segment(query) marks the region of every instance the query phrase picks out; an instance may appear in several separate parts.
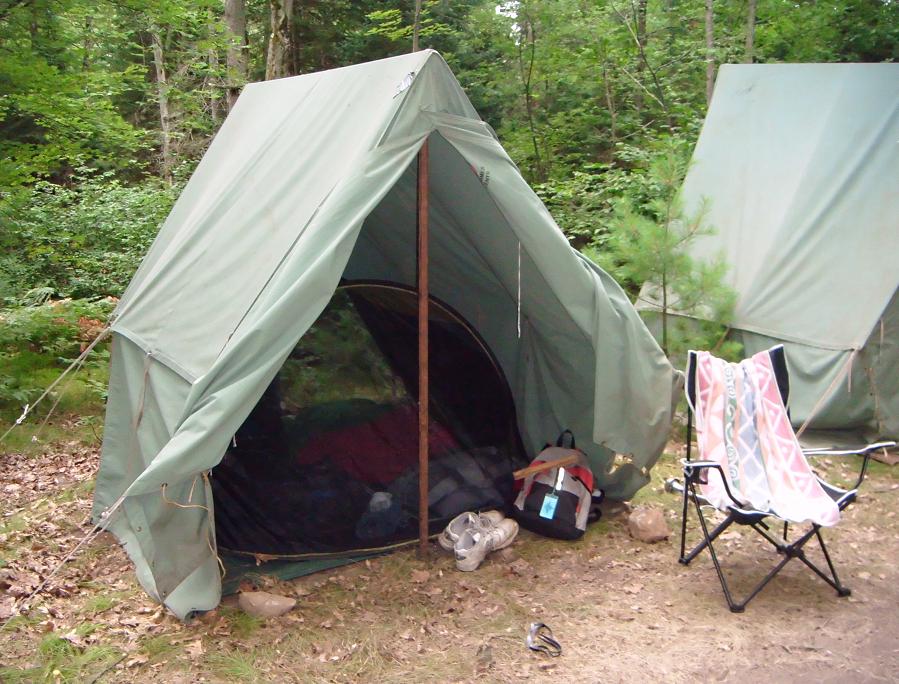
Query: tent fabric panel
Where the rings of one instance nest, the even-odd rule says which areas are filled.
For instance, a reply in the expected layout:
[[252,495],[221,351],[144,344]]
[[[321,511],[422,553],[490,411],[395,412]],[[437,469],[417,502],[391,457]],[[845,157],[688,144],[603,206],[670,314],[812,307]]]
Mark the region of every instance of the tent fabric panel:
[[[478,176],[453,147],[438,133],[430,137],[431,175],[433,187],[431,192],[430,285],[432,292],[472,322],[496,356],[510,383],[518,406],[524,406],[526,395],[515,380],[524,348],[517,334],[518,240],[492,201]],[[352,279],[390,279],[414,285],[416,268],[414,251],[409,246],[415,244],[415,167],[414,163],[368,218],[345,274]],[[581,332],[549,289],[524,247],[522,253],[522,335],[530,335],[536,320],[554,340],[545,342],[551,350],[552,344],[572,347],[581,353],[563,357],[577,363],[555,380],[569,388],[563,415],[586,410],[592,405],[593,377],[591,340]],[[536,423],[519,415],[520,429],[531,453],[538,451],[560,428],[555,422],[550,431],[534,430]],[[585,439],[592,433],[592,418],[579,426]],[[564,355],[553,353],[555,366]],[[496,254],[507,255],[502,259],[495,259]]]
[[868,341],[860,352],[863,367],[870,370],[869,380],[871,384],[873,409],[873,417],[869,424],[868,434],[872,441],[880,439],[899,439],[899,374],[897,370],[899,366],[899,289],[897,289],[883,313],[880,320],[875,326]]
[[[391,97],[405,74],[420,68],[430,55],[415,55],[398,60],[386,69],[370,64],[361,68],[337,70],[327,76],[303,77],[251,86],[238,98],[248,102],[237,106],[215,139],[222,142],[210,157],[204,158],[153,248],[135,286],[130,287],[116,311],[120,323],[199,377],[210,367],[283,258],[301,236],[341,180],[359,164],[360,156],[376,144],[385,121],[398,106],[398,100]],[[263,106],[282,113],[283,122],[273,127],[256,126],[255,118]]]
[[[542,301],[529,304],[529,324],[549,323],[540,331],[555,340],[558,356],[578,362],[580,354],[592,353],[596,370],[589,382],[594,383],[592,436],[593,442],[612,451],[633,455],[636,461],[654,462],[665,443],[672,413],[671,398],[678,376],[646,329],[636,311],[612,279],[597,276],[598,268],[588,266],[571,247],[540,200],[523,179],[501,146],[487,134],[475,141],[463,132],[448,126],[437,128],[459,151],[472,167],[490,174],[489,194],[547,285],[537,295]],[[557,317],[561,315],[556,302],[563,303],[564,313],[591,344],[583,346],[574,344],[569,336],[555,334]],[[551,389],[553,403],[564,405],[570,395],[565,385],[554,385]],[[635,477],[621,491],[624,496],[631,496],[641,485]],[[651,387],[642,386],[637,391],[628,381],[652,378]]]
[[[817,64],[813,65],[725,65],[720,69],[715,94],[682,191],[686,208],[694,212],[706,201],[707,223],[716,229],[715,235],[698,238],[690,252],[703,260],[722,253],[730,266],[727,278],[739,295],[732,326],[825,348],[861,348],[899,282],[899,272],[893,264],[899,245],[899,153],[899,64]],[[820,314],[821,301],[828,302],[828,315]]]
[[[803,425],[814,410],[813,420],[808,427],[816,429],[840,429],[861,427],[868,423],[872,415],[873,406],[869,395],[870,387],[862,362],[855,357],[850,363],[851,351],[830,350],[740,330],[737,336],[744,348],[744,353],[747,357],[783,343],[790,374],[790,390],[789,407],[792,424],[797,427]],[[846,372],[851,374],[851,380],[847,380]],[[853,391],[848,391],[850,384]]]
[[[549,216],[524,213],[514,230],[491,192],[493,178],[507,170],[518,179],[520,175],[484,127],[440,127],[442,117],[433,116],[440,133],[431,137],[432,178],[431,291],[458,310],[476,326],[501,363],[515,394],[521,434],[533,454],[564,427],[576,431],[604,487],[602,474],[610,470],[614,447],[598,442],[595,433],[626,447],[618,450],[638,456],[636,470],[653,465],[664,445],[671,416],[672,370],[623,293],[609,278],[605,283],[583,264]],[[409,245],[414,244],[415,178],[413,165],[367,220],[346,273],[348,278],[376,279],[389,277],[411,285],[415,279],[415,260]],[[610,356],[607,377],[619,376],[622,367],[642,365],[636,359],[646,355],[655,362],[636,372],[633,379],[642,383],[657,373],[666,400],[648,411],[631,413],[632,404],[622,408],[629,430],[622,432],[622,418],[608,407],[623,404],[617,397],[634,394],[614,387],[606,376],[596,381],[597,347]],[[521,274],[522,339],[517,333],[518,230],[538,235],[553,232],[556,244],[541,248],[556,258],[542,267],[577,282],[577,291],[589,295],[579,303],[580,324],[570,308],[570,299],[563,304],[532,256],[533,246],[522,240]],[[612,494],[627,498],[646,481],[646,475],[625,471],[617,474]],[[604,347],[619,344],[606,338],[620,335],[623,327],[627,334],[614,353]],[[653,434],[642,451],[637,436],[646,435],[647,418]],[[527,187],[522,180],[511,203],[520,202]],[[601,312],[610,291],[616,304]],[[596,429],[597,413],[604,426]],[[505,259],[491,258],[498,254],[508,255]]]
[[109,383],[100,470],[97,477],[94,511],[95,516],[110,506],[149,465],[163,445],[167,443],[178,427],[181,412],[191,387],[182,377],[148,354],[126,337],[113,333]]

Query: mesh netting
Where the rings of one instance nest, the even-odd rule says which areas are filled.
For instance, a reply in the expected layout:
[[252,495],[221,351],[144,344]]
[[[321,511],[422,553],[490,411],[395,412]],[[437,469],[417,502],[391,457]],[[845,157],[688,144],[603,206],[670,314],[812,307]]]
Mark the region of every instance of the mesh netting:
[[[226,549],[275,555],[293,555],[372,548],[416,537],[418,526],[417,305],[416,292],[400,286],[368,283],[343,285],[311,329],[307,332],[246,420],[213,476],[217,542]],[[512,498],[512,471],[527,463],[517,429],[513,401],[506,380],[486,345],[458,314],[432,298],[430,309],[430,418],[429,519],[434,532],[461,511],[507,506]]]

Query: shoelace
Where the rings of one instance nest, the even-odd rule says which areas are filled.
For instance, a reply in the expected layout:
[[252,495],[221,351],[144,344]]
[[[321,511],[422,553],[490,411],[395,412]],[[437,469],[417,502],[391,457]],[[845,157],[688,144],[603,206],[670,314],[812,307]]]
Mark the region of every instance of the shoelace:
[[560,656],[562,652],[562,648],[558,641],[553,638],[552,631],[548,626],[540,622],[535,622],[530,625],[526,641],[528,648],[533,651],[545,653],[552,657],[556,657]]

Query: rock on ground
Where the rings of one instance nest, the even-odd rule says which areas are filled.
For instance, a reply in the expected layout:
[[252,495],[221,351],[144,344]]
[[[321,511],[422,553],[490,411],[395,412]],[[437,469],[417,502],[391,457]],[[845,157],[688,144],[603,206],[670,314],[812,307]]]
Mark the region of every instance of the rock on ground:
[[670,532],[661,510],[647,507],[637,507],[628,518],[628,528],[631,536],[640,541],[647,543],[653,543],[665,540],[669,537]]
[[255,617],[264,618],[278,617],[290,611],[297,603],[296,599],[260,591],[258,592],[242,592],[239,597],[238,604],[243,611]]

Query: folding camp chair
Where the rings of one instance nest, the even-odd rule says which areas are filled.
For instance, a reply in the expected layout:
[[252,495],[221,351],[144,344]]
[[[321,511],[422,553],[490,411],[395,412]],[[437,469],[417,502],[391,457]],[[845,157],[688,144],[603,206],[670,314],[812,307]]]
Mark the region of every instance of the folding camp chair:
[[[841,583],[821,533],[821,525],[811,521],[809,528],[791,541],[789,537],[790,521],[769,509],[756,508],[739,498],[739,494],[733,491],[729,476],[734,466],[720,460],[692,460],[692,435],[697,396],[697,352],[690,351],[688,359],[686,389],[689,407],[688,412],[686,457],[683,461],[684,483],[672,478],[666,482],[666,490],[683,492],[682,530],[679,562],[687,566],[703,549],[708,549],[731,612],[742,612],[749,601],[757,595],[791,559],[797,558],[838,592],[838,596],[849,596],[850,589]],[[734,599],[712,542],[734,523],[748,526],[773,546],[782,557],[768,574],[740,601]],[[870,456],[874,452],[895,446],[895,442],[880,442],[857,449],[843,451],[820,449],[802,451],[800,455],[804,462],[806,455],[862,455],[863,459],[858,477],[851,489],[843,489],[825,482],[816,474],[812,474],[823,490],[835,503],[840,513],[856,499],[858,489],[866,474]],[[767,352],[783,406],[788,406],[789,382],[783,345],[778,345]],[[690,500],[694,503],[703,537],[691,551],[686,552],[686,528]],[[804,547],[813,538],[817,538],[829,571],[828,575],[805,555]],[[709,486],[710,478],[720,478],[724,495],[715,503],[702,493],[699,488]],[[703,509],[709,506],[721,509],[726,518],[711,531]],[[773,531],[773,525],[783,525],[782,535]],[[728,455],[732,457],[735,453],[728,448]],[[792,429],[786,425],[792,439]]]

